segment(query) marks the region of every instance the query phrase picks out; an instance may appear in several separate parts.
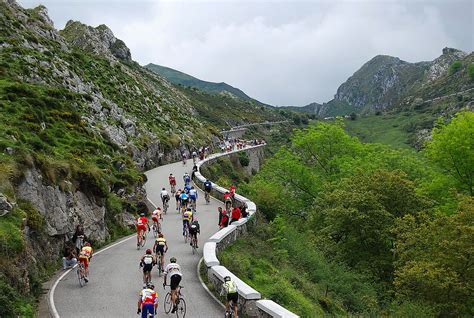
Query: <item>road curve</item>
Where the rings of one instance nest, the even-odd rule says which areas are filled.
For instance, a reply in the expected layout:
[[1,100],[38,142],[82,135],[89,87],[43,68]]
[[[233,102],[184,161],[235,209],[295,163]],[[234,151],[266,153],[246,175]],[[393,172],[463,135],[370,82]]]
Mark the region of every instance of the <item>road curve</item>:
[[[97,255],[92,261],[90,267],[90,281],[87,286],[80,288],[74,270],[65,275],[58,283],[52,295],[53,302],[60,317],[136,317],[136,305],[139,291],[142,285],[142,273],[138,267],[139,259],[144,253],[144,249],[136,250],[136,237],[131,237]],[[197,210],[197,216],[201,226],[198,254],[193,255],[189,244],[185,244],[181,234],[182,224],[180,216],[175,210],[174,200],[171,201],[170,210],[164,217],[162,228],[169,245],[169,250],[164,261],[167,265],[170,256],[175,256],[183,271],[183,279],[181,284],[185,287],[183,291],[187,306],[187,317],[211,318],[224,316],[224,309],[208,293],[201,284],[197,275],[197,266],[202,254],[203,243],[218,230],[217,225],[217,208],[222,203],[213,199],[209,205],[205,203],[203,193],[200,189]],[[162,166],[146,172],[148,180],[145,186],[149,199],[161,207],[160,192],[164,185],[169,192],[169,186],[167,180],[168,174],[173,173],[176,177],[179,188],[183,186],[182,177],[185,171],[189,171],[193,165],[189,159],[185,167],[181,162]],[[163,310],[163,300],[166,293],[161,286],[162,280],[155,269],[152,274],[152,280],[156,283],[159,298],[158,318],[167,316]],[[151,248],[153,244],[152,235],[148,235],[146,248]]]

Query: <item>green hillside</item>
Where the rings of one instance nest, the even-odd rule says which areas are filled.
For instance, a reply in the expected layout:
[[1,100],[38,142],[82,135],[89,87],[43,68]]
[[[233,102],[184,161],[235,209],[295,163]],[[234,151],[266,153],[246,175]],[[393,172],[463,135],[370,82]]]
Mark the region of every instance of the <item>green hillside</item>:
[[215,94],[230,93],[230,94],[245,100],[253,100],[249,96],[239,89],[231,86],[223,82],[219,83],[210,82],[201,80],[189,75],[179,71],[163,66],[150,63],[144,67],[162,76],[173,84],[197,88],[203,91],[208,93]]

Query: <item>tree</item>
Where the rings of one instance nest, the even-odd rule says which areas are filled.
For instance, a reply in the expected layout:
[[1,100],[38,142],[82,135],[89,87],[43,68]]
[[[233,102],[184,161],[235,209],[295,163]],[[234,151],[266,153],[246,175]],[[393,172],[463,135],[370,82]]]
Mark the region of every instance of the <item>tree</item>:
[[394,281],[397,297],[403,301],[417,301],[430,304],[437,309],[439,316],[448,317],[467,316],[472,317],[474,313],[474,298],[472,294],[474,287],[474,246],[473,242],[474,228],[474,198],[466,197],[460,204],[457,213],[447,216],[436,217],[425,215],[417,218],[411,215],[406,216],[398,221],[395,231],[397,236],[396,249],[397,261]]
[[473,191],[474,175],[474,113],[466,111],[458,113],[447,125],[441,125],[433,129],[432,141],[428,143],[426,150],[426,154],[433,162],[455,178],[458,183],[458,188],[463,191],[467,191],[471,196],[474,195]]

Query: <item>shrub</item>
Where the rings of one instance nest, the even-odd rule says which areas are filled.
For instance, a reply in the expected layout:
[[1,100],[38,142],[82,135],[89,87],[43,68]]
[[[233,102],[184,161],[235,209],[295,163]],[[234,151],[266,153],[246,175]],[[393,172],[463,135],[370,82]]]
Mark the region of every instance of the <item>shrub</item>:
[[457,72],[461,69],[462,65],[462,62],[460,61],[454,61],[450,66],[449,70],[449,74],[451,75]]
[[471,81],[474,81],[474,63],[472,63],[468,65],[467,70],[468,75]]
[[247,153],[245,152],[240,152],[239,155],[239,160],[240,164],[244,167],[248,166],[250,162],[250,159]]

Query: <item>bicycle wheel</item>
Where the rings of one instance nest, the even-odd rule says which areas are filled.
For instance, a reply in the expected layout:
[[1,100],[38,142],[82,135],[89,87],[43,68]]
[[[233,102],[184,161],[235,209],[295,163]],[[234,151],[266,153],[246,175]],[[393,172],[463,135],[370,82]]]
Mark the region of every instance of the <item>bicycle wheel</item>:
[[144,247],[146,243],[146,231],[143,235],[142,233],[141,247]]
[[180,297],[179,300],[177,307],[176,316],[180,318],[184,318],[186,314],[186,303],[184,299]]
[[184,235],[184,242],[187,243],[189,234],[187,229],[186,228]]
[[159,227],[155,225],[157,224],[153,224],[153,234],[156,239],[157,235],[158,237]]
[[81,270],[82,268],[82,266],[78,266],[77,273],[78,278],[80,286],[81,287],[83,287],[85,284],[85,282],[83,274]]
[[[158,272],[160,278],[162,275],[162,268],[161,259],[159,259],[158,264]],[[160,257],[159,255],[158,257]]]
[[170,313],[171,310],[173,306],[172,307],[171,298],[171,294],[172,293],[168,292],[165,297],[164,302],[164,309],[166,314]]

